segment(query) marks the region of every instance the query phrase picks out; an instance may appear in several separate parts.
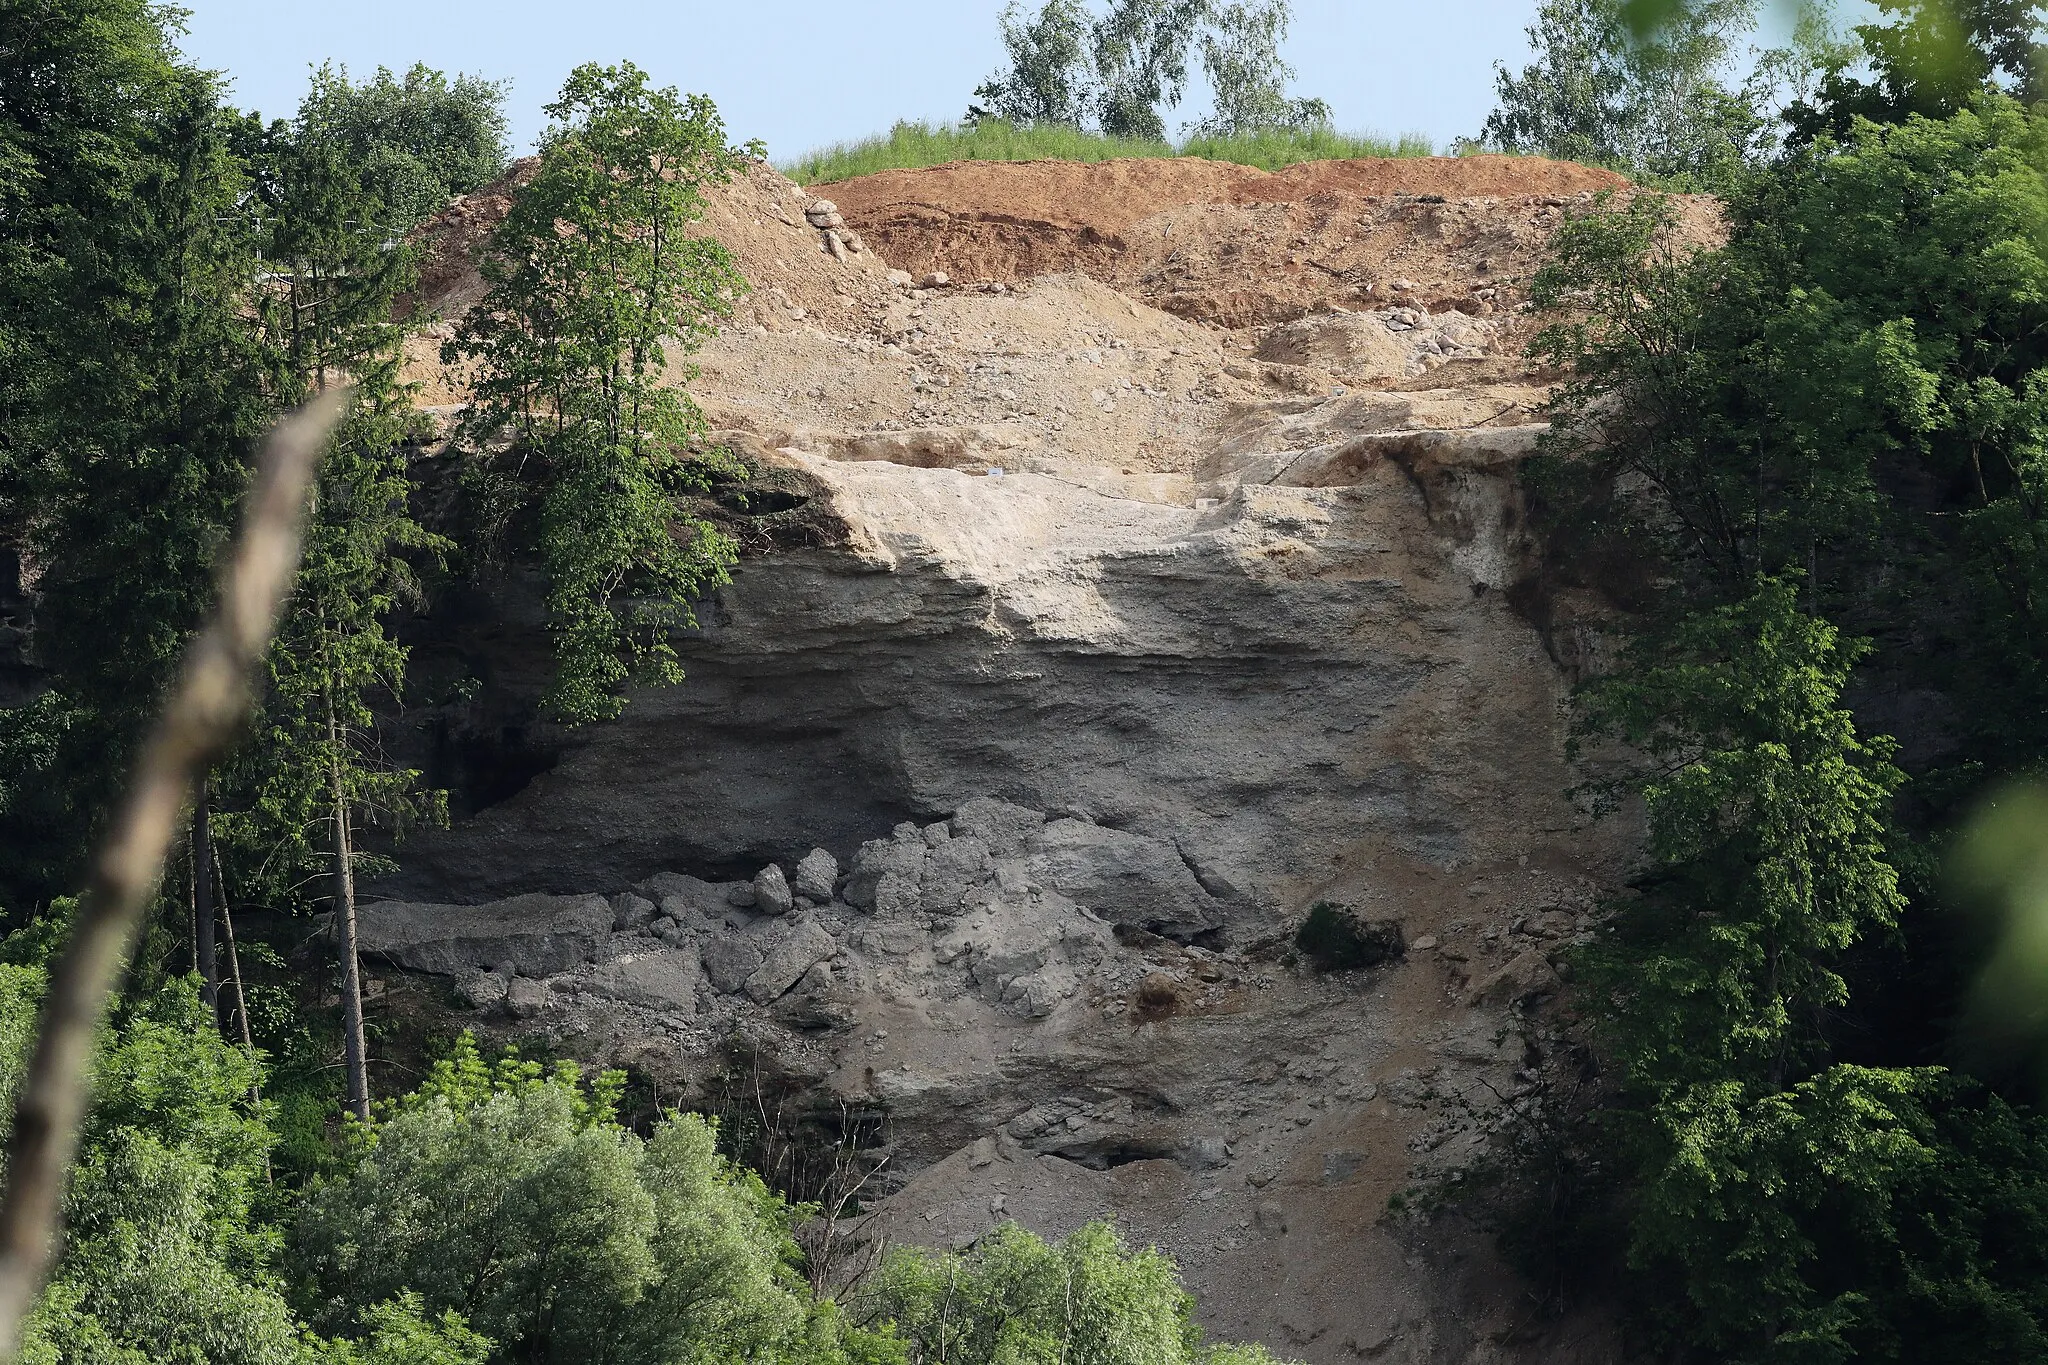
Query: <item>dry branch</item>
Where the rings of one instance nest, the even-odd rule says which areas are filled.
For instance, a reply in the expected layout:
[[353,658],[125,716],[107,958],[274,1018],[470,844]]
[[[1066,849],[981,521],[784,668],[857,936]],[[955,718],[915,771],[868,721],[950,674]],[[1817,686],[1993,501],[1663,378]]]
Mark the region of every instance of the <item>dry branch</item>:
[[20,1089],[9,1148],[6,1192],[0,1200],[0,1358],[15,1359],[25,1317],[41,1291],[58,1243],[61,1200],[88,1100],[90,1053],[111,992],[123,970],[194,782],[226,747],[248,706],[250,676],[267,647],[299,562],[301,521],[314,467],[348,397],[339,389],[308,405],[276,429],[262,453],[245,506],[243,527],[222,577],[214,616],[187,648],[182,673],[140,755],[127,794],[95,862],[66,946],[51,976],[40,1018],[34,1055]]

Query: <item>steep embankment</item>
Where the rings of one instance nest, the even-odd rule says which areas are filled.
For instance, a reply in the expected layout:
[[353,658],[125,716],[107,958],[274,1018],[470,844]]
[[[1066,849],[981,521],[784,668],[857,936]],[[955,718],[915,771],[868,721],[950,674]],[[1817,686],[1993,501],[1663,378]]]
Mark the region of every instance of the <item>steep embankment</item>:
[[[754,497],[717,510],[753,549],[685,647],[688,684],[636,698],[621,722],[562,733],[532,712],[546,660],[529,584],[438,606],[417,657],[424,690],[473,676],[482,690],[411,717],[429,773],[458,789],[457,826],[407,847],[390,903],[365,910],[367,942],[401,967],[454,977],[486,1023],[643,1069],[666,1095],[703,1095],[722,1067],[758,1065],[816,1109],[883,1128],[882,1227],[901,1240],[950,1243],[1009,1215],[1050,1232],[1105,1213],[1179,1257],[1212,1325],[1313,1361],[1572,1359],[1593,1347],[1529,1331],[1517,1286],[1473,1231],[1386,1217],[1390,1194],[1461,1162],[1572,1067],[1540,1004],[1556,982],[1547,954],[1579,932],[1628,852],[1625,828],[1580,826],[1566,803],[1560,708],[1584,645],[1540,614],[1517,481],[1543,382],[1523,366],[1522,291],[1559,213],[1615,179],[1563,163],[1479,158],[1305,166],[1277,175],[1193,162],[939,167],[830,188],[837,211],[762,167],[716,195],[709,221],[756,285],[692,386],[718,429],[764,471]],[[1321,901],[1374,925],[1380,966],[1319,976],[1289,951],[1291,931]],[[470,248],[504,201],[487,193],[450,210],[425,301],[449,315],[477,297]]]

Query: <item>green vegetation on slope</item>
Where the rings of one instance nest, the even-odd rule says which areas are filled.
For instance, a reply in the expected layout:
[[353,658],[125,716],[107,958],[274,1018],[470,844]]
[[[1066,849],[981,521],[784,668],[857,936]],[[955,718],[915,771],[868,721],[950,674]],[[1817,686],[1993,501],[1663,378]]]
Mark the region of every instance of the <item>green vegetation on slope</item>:
[[1278,129],[1231,135],[1195,135],[1177,146],[1162,140],[1116,137],[1062,124],[1015,125],[994,119],[962,124],[900,122],[887,134],[818,149],[781,168],[801,185],[818,186],[892,169],[917,169],[952,162],[1054,160],[1093,162],[1127,158],[1193,157],[1276,170],[1303,162],[1354,158],[1431,156],[1435,149],[1417,134],[1391,141],[1377,136],[1346,134],[1328,128]]

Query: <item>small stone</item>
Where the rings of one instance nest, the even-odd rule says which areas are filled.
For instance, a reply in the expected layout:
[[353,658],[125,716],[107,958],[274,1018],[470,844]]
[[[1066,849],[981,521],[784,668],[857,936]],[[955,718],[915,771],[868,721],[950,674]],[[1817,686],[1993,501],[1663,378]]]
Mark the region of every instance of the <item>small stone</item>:
[[845,242],[837,231],[828,228],[822,233],[824,249],[837,260],[844,261],[848,253]]
[[823,218],[827,219],[841,216],[837,204],[828,199],[821,198],[811,201],[804,210],[806,218],[814,221]]
[[628,932],[645,928],[659,915],[654,902],[645,897],[632,893],[623,893],[612,898],[615,931]]
[[830,990],[835,980],[833,971],[829,963],[819,962],[810,967],[805,973],[800,983],[800,990],[810,994],[820,994]]
[[507,993],[507,979],[495,973],[479,972],[462,979],[457,986],[457,994],[472,1008],[479,1011],[486,1011],[502,1003]]
[[1435,950],[1438,946],[1438,939],[1432,935],[1425,935],[1414,940],[1410,947],[1412,951],[1420,951],[1425,952]]
[[823,848],[814,848],[797,865],[793,888],[795,893],[821,904],[830,903],[835,892],[839,869],[835,856]]
[[949,824],[945,820],[926,826],[921,832],[924,842],[929,846],[935,848],[951,840],[952,834]]
[[756,908],[769,916],[780,916],[788,914],[794,906],[794,898],[789,884],[779,865],[771,864],[759,871],[754,879],[753,888]]
[[943,271],[933,271],[927,273],[918,280],[918,287],[928,289],[947,288],[951,283],[949,275]]
[[1405,279],[1396,279],[1391,282],[1391,289],[1400,292],[1412,292],[1420,288],[1416,282]]
[[531,1019],[545,1009],[549,1001],[548,991],[545,983],[528,978],[514,978],[507,985],[505,1005],[509,1013],[516,1019]]
[[991,1136],[982,1136],[969,1149],[968,1163],[971,1169],[980,1169],[992,1165],[997,1158],[997,1149],[995,1139]]
[[753,885],[748,881],[729,884],[726,891],[726,897],[728,904],[736,908],[753,908],[756,899]]
[[887,273],[887,278],[890,284],[898,288],[908,289],[916,287],[917,281],[909,272],[898,269],[892,269]]
[[673,917],[663,916],[656,919],[649,928],[649,932],[657,939],[667,944],[674,945],[686,940],[688,936],[680,922]]

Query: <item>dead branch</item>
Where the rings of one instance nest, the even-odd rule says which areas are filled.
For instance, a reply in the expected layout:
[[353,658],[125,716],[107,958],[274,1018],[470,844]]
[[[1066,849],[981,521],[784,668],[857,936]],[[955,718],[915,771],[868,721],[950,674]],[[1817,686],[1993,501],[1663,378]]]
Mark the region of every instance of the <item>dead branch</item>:
[[296,574],[306,494],[317,459],[348,398],[338,389],[308,405],[276,429],[261,455],[245,505],[244,523],[221,581],[215,614],[186,650],[182,673],[142,751],[125,799],[92,868],[64,953],[55,966],[42,1007],[35,1048],[15,1109],[4,1197],[0,1197],[0,1359],[17,1357],[23,1321],[41,1291],[59,1239],[61,1199],[76,1150],[88,1095],[90,1053],[111,992],[124,968],[194,781],[224,750],[248,707],[250,676],[270,641],[280,606]]

